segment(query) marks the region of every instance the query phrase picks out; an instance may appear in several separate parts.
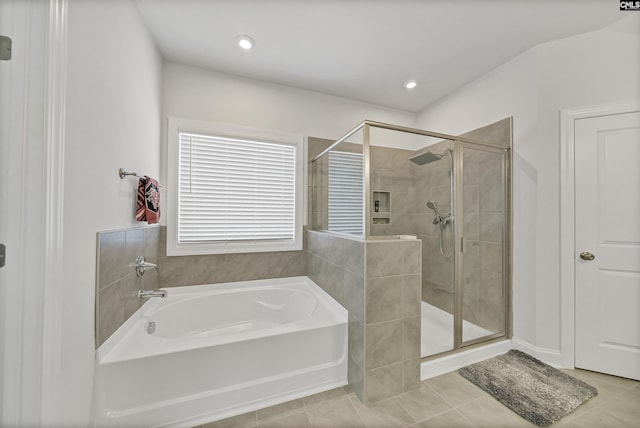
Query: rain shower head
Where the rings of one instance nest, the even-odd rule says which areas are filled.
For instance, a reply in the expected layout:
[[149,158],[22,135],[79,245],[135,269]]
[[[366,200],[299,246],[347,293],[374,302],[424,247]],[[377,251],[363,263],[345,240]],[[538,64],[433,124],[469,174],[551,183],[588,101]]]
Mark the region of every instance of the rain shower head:
[[434,154],[434,153],[429,151],[429,152],[422,153],[412,157],[409,160],[419,165],[424,165],[441,159],[444,155],[445,154]]

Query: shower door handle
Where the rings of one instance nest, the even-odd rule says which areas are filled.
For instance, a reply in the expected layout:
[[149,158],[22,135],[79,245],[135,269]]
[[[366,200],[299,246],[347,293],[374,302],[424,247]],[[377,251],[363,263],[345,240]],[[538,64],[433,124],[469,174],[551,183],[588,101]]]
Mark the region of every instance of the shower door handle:
[[595,255],[589,252],[583,252],[581,253],[580,254],[580,258],[583,260],[587,261],[591,261],[595,259]]

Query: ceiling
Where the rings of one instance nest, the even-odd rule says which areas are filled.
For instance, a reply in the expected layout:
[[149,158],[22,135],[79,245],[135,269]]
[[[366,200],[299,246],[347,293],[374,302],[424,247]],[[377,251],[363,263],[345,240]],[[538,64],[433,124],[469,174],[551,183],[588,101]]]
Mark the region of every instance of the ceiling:
[[[416,112],[464,84],[477,78],[531,47],[544,42],[602,28],[624,17],[614,0],[307,0],[136,0],[144,21],[165,59],[216,71],[343,97],[410,112]],[[240,34],[250,35],[256,43],[251,52],[238,48],[235,37]],[[418,87],[407,91],[403,85],[406,80],[418,80]]]

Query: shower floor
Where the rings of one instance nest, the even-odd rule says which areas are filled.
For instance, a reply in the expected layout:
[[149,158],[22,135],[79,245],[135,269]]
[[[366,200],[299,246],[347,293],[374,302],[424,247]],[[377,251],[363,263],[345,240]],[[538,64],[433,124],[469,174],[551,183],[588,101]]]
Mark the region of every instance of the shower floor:
[[[421,357],[432,355],[453,349],[453,315],[423,301],[421,303]],[[467,321],[463,321],[463,337],[465,341],[471,340],[492,334],[492,332]]]

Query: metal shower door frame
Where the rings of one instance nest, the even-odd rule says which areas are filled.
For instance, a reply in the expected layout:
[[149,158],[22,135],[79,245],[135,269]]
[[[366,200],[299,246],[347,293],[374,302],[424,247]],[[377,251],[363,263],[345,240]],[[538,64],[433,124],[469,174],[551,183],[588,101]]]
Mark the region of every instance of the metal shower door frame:
[[[454,199],[456,209],[454,227],[454,328],[454,347],[450,352],[490,340],[511,336],[511,312],[510,305],[511,251],[511,151],[510,147],[493,144],[489,145],[455,139],[454,144],[454,173],[456,185]],[[458,208],[464,206],[464,149],[469,149],[502,155],[502,184],[504,203],[504,213],[502,233],[503,238],[502,243],[502,297],[504,314],[502,331],[470,340],[464,341],[463,335],[464,273],[465,259],[463,227],[456,227],[464,224],[464,209]]]

